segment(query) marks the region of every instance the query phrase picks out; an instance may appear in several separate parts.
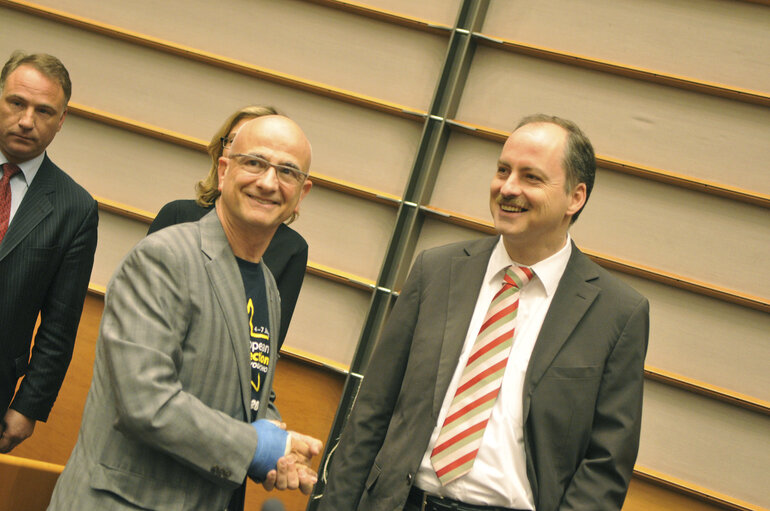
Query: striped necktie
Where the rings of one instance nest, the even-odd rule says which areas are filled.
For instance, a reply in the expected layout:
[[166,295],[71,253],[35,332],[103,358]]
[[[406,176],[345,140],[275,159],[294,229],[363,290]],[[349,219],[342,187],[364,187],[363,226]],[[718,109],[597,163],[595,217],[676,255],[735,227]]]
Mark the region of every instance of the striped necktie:
[[528,267],[509,266],[506,271],[502,288],[493,298],[470,354],[431,456],[431,461],[441,484],[445,485],[470,471],[479,449],[484,432],[500,389],[508,358],[513,342],[520,289],[533,278],[534,272]]

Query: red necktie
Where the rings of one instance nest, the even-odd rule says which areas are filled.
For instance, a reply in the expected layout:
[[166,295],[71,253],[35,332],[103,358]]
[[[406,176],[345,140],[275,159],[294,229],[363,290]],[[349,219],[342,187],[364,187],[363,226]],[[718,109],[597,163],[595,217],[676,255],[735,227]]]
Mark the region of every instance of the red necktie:
[[502,289],[494,296],[474,344],[431,456],[431,461],[441,484],[445,485],[470,471],[479,449],[484,432],[500,389],[513,341],[520,289],[532,279],[534,272],[528,267],[509,266],[506,270]]
[[20,168],[16,165],[12,163],[6,163],[2,165],[3,169],[3,175],[0,179],[0,240],[1,242],[7,231],[9,224],[11,200],[10,178],[20,171]]

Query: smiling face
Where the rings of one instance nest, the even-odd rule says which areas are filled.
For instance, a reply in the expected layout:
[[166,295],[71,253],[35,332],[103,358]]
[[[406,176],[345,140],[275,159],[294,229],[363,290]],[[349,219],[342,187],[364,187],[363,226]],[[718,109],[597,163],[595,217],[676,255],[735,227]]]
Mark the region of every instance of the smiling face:
[[490,206],[495,228],[502,236],[505,247],[511,258],[520,263],[530,265],[549,257],[564,246],[571,218],[582,206],[586,199],[585,184],[580,183],[568,191],[566,172],[563,165],[567,132],[558,125],[547,123],[526,124],[513,132],[504,145],[490,189]]
[[[239,165],[239,160],[222,157],[219,162],[219,189],[221,193],[220,203],[223,216],[223,223],[244,235],[256,233],[272,235],[278,226],[298,210],[300,202],[309,191],[312,185],[308,179],[292,185],[279,180],[273,166],[257,177]],[[251,120],[240,127],[229,154],[246,154],[255,155],[275,164],[295,167],[305,172],[309,170],[311,154],[310,145],[301,129],[292,121],[282,116],[270,115]]]

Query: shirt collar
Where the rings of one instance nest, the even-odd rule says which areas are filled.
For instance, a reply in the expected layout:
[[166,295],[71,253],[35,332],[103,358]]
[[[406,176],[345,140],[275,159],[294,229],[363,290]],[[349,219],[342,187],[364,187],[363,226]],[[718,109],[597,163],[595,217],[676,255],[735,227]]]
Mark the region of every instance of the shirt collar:
[[[39,169],[45,157],[45,151],[36,157],[21,163],[17,165],[20,169],[28,186],[31,184]],[[7,158],[0,151],[0,165],[8,162]]]
[[[536,263],[530,267],[542,284],[548,296],[554,295],[571,255],[572,245],[571,237],[568,232],[565,245],[559,251],[545,259]],[[520,264],[512,260],[506,251],[501,236],[492,253],[487,269],[485,281],[488,282],[497,277],[509,266],[513,264],[521,266]]]

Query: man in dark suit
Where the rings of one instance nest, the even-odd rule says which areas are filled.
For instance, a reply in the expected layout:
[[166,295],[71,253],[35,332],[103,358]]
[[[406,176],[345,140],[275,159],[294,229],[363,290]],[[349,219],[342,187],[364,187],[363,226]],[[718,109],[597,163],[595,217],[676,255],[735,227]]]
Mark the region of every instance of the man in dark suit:
[[[71,84],[67,70],[57,58],[46,54],[24,54],[16,51],[3,68],[0,77],[0,162],[3,168],[0,183],[0,415],[0,452],[6,453],[32,434],[36,421],[45,421],[53,405],[70,361],[93,263],[97,237],[97,204],[92,197],[49,159],[44,151],[63,125],[71,92]],[[38,315],[40,320],[30,359],[30,346]],[[14,397],[18,378],[24,377]]]
[[619,510],[624,500],[638,449],[642,403],[643,367],[648,335],[648,300],[590,261],[572,242],[567,231],[587,201],[594,181],[595,159],[590,142],[573,122],[538,114],[524,119],[505,143],[491,184],[490,207],[498,237],[459,243],[425,251],[416,260],[376,348],[330,466],[328,483],[320,505],[321,510],[571,510]]

